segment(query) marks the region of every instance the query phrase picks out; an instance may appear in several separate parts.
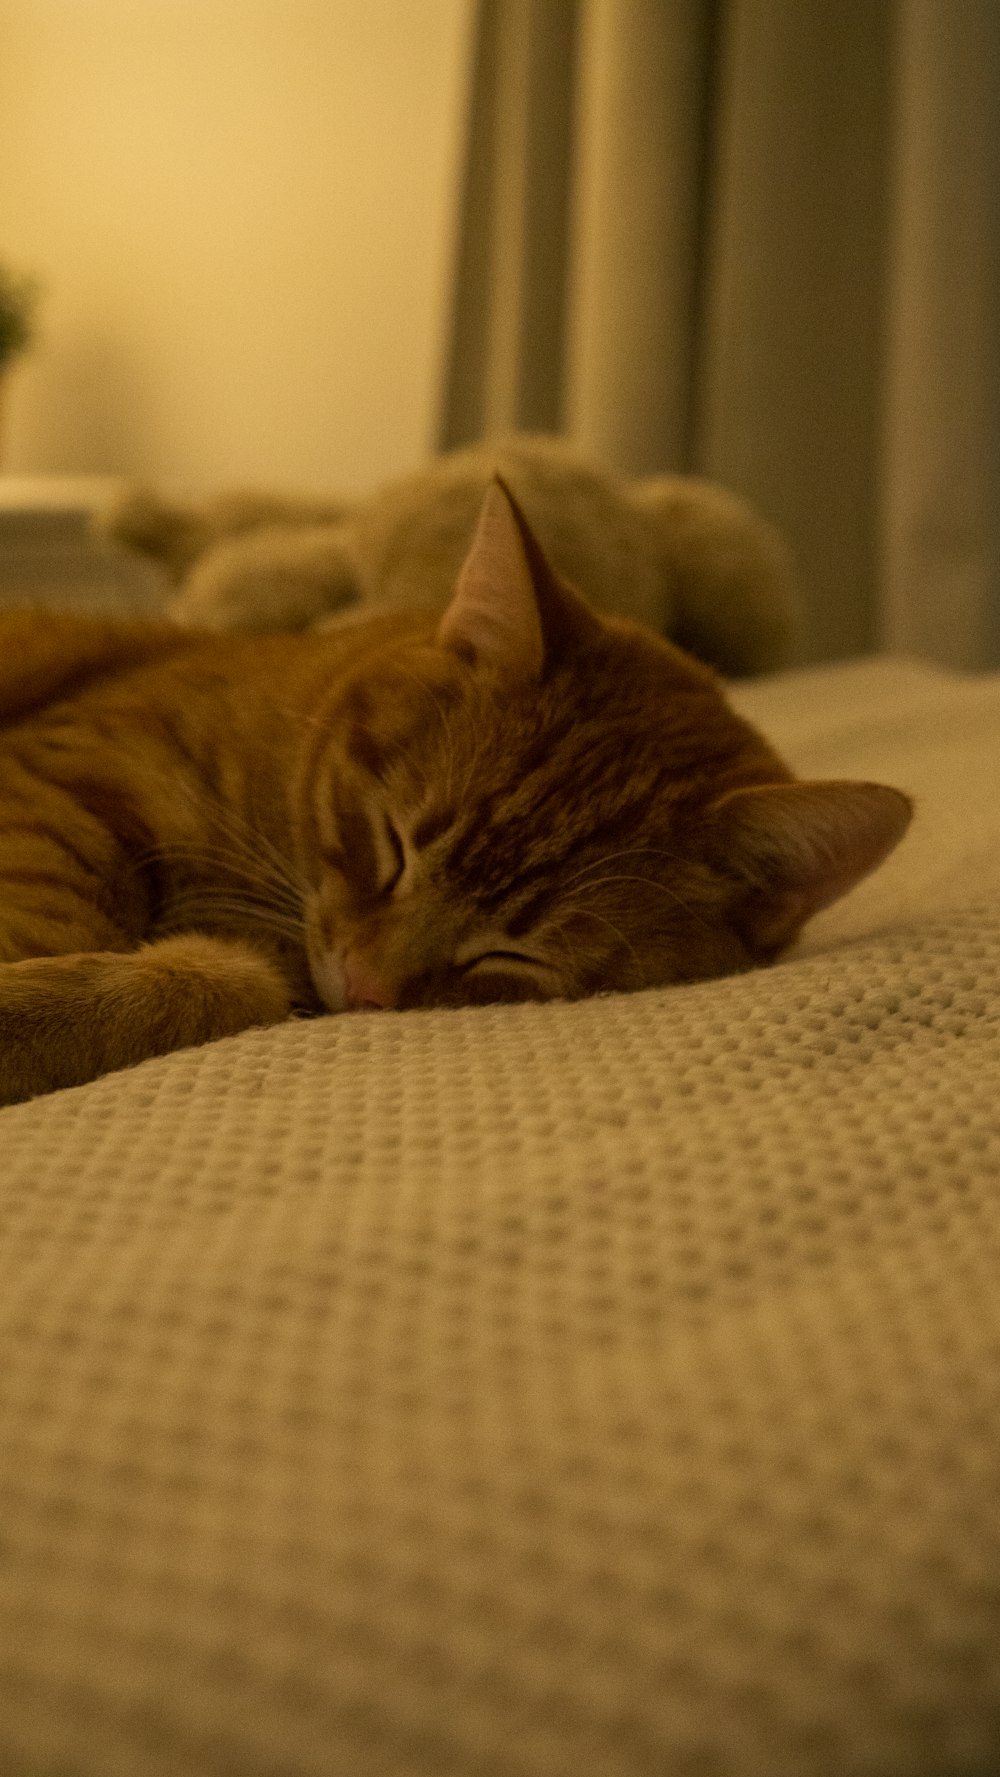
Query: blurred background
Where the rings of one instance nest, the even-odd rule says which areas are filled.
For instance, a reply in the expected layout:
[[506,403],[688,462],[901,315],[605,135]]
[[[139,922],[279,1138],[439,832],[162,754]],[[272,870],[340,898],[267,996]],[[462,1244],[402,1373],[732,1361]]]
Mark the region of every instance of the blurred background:
[[514,428],[565,432],[606,465],[631,474],[670,468],[714,476],[747,495],[789,535],[807,602],[803,659],[830,659],[888,645],[968,668],[1000,663],[1000,9],[995,0],[0,0],[0,260],[37,273],[45,286],[38,341],[4,377],[2,467],[8,476],[125,475],[195,492],[239,483],[350,494],[422,462],[431,451]]

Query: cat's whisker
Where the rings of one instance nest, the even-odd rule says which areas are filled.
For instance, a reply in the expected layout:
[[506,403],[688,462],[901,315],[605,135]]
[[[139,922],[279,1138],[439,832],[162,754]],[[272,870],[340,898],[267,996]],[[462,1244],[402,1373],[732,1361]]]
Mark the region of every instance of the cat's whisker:
[[581,868],[574,876],[567,880],[565,887],[570,888],[582,880],[593,871],[607,867],[625,858],[645,855],[665,858],[671,862],[681,863],[685,862],[683,855],[668,848],[660,846],[641,845],[622,849],[602,855]]
[[631,883],[654,889],[667,896],[686,913],[707,930],[713,930],[711,922],[692,906],[668,884],[653,879],[630,875],[614,875],[583,883],[583,890],[588,893],[602,887],[624,883]]
[[286,883],[285,873],[277,871],[265,856],[254,855],[249,846],[210,844],[192,837],[190,841],[178,840],[150,846],[136,857],[137,864],[156,859],[170,859],[174,860],[193,859],[215,862],[246,874],[250,868],[258,876]]
[[265,859],[224,847],[193,843],[160,848],[156,855],[160,860],[214,866],[246,880],[258,884],[292,903],[299,903],[307,886],[278,871]]
[[208,880],[182,882],[174,893],[168,896],[171,903],[185,897],[226,897],[233,900],[261,906],[290,919],[302,923],[302,902],[290,903],[277,902],[268,884],[256,882],[252,879],[226,881],[218,878]]
[[242,935],[255,927],[300,951],[303,947],[302,938],[300,934],[262,916],[243,911],[238,915],[231,909],[189,909],[172,915],[157,923],[154,931],[157,938],[187,931],[204,931],[214,925],[224,929],[232,927]]
[[210,891],[201,891],[178,897],[170,902],[158,924],[158,929],[162,932],[188,927],[208,919],[233,920],[239,924],[255,924],[301,946],[304,936],[304,924],[280,913],[267,904]]
[[554,927],[546,932],[546,941],[556,946],[568,965],[568,971],[571,977],[578,959],[578,952],[570,942],[568,935],[558,927]]
[[288,857],[274,844],[260,826],[254,825],[239,816],[236,810],[227,810],[216,804],[213,808],[213,822],[222,836],[258,870],[266,864],[269,875],[275,882],[282,883],[294,893],[302,894],[308,888],[305,880]]
[[[289,859],[270,839],[260,826],[251,824],[234,808],[223,805],[218,797],[212,797],[209,823],[232,848],[235,855],[247,860],[258,875],[265,871],[277,887],[280,883],[293,897],[305,893],[308,885]],[[173,799],[185,800],[202,825],[205,821],[205,802],[182,777],[171,777],[164,787]]]
[[302,905],[304,893],[268,871],[257,866],[247,868],[227,850],[192,843],[150,848],[135,860],[140,867],[162,863],[211,869],[261,892],[272,905],[293,915],[297,914]]
[[[635,947],[622,931],[612,920],[585,907],[571,903],[560,909],[575,916],[588,918],[607,926],[623,946],[630,954],[641,974],[641,963]],[[573,955],[567,944],[567,955]]]

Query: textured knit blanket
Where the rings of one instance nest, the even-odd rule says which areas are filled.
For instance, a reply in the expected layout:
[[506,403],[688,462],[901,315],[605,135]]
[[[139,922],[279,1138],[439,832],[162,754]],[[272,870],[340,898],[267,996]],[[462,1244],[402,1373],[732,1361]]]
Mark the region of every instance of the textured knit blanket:
[[916,794],[915,828],[885,870],[815,924],[801,954],[768,971],[683,989],[572,1004],[335,1018],[252,1033],[0,1113],[0,1763],[1,1777],[990,1777],[1000,1759],[1000,678],[966,679],[903,663],[876,661],[792,675],[740,692],[739,703],[804,771],[883,778]]

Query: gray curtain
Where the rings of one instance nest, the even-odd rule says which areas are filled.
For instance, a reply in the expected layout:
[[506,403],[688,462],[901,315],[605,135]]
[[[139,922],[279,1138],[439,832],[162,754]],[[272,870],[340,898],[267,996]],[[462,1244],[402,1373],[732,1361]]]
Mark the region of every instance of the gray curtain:
[[1000,389],[997,354],[1000,319],[1000,6],[986,0],[480,0],[449,362],[440,440],[444,447],[513,428],[562,431],[612,467],[631,474],[670,468],[712,475],[749,496],[787,532],[797,555],[806,608],[803,659],[825,659],[889,646],[966,667],[1000,664]]

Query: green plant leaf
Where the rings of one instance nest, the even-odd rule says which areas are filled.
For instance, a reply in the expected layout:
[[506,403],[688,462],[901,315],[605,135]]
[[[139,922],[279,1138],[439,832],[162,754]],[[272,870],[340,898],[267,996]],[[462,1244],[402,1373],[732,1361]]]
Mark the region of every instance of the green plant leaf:
[[0,366],[27,348],[35,336],[35,317],[41,290],[38,280],[31,275],[16,273],[0,262]]

